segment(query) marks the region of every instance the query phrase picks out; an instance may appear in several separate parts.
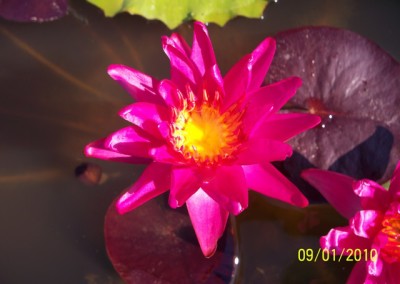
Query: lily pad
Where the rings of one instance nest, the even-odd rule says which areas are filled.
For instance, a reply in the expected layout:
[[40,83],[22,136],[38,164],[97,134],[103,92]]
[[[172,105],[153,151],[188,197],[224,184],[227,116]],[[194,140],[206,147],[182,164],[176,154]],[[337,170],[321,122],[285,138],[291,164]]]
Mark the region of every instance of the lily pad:
[[283,32],[276,35],[277,51],[265,83],[273,82],[294,75],[303,78],[303,84],[288,106],[292,111],[308,112],[320,115],[322,119],[320,126],[306,132],[290,141],[297,153],[293,158],[284,162],[283,167],[295,182],[299,180],[298,175],[302,169],[312,166],[344,173],[358,179],[367,178],[383,182],[389,178],[400,156],[400,113],[398,109],[400,102],[400,64],[377,45],[357,34],[347,30],[324,27],[310,27]]
[[0,17],[10,20],[21,22],[38,22],[51,21],[59,18],[63,16],[67,13],[68,4],[68,0],[2,0],[0,3]]
[[162,21],[171,29],[175,28],[184,21],[191,20],[197,20],[203,22],[213,22],[222,26],[230,19],[236,16],[243,16],[253,18],[260,18],[268,2],[267,0],[223,0],[213,1],[191,0],[156,0],[152,1],[122,0],[86,0],[95,5],[103,10],[106,16],[112,17],[118,13],[125,12],[140,15],[148,19],[158,19]]
[[234,248],[233,237],[230,230],[226,230],[225,235],[220,239],[217,252],[210,258],[205,258],[200,249],[188,215],[185,207],[177,209],[171,209],[168,204],[168,196],[164,194],[146,203],[140,207],[124,215],[117,214],[115,202],[109,207],[105,220],[105,238],[108,254],[116,270],[127,283],[158,283],[163,284],[172,283],[221,284],[230,282],[234,269],[233,261],[234,257]]

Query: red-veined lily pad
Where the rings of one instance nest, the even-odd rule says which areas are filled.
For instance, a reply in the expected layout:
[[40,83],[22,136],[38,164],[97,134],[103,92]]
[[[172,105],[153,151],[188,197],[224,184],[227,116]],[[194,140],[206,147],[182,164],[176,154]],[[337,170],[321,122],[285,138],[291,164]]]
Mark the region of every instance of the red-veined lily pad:
[[0,17],[10,20],[21,22],[41,22],[54,20],[59,18],[63,16],[67,13],[68,4],[68,0],[2,0],[0,3]]
[[310,27],[280,33],[276,35],[277,51],[265,83],[273,82],[294,75],[303,78],[303,84],[288,106],[292,111],[301,111],[315,113],[323,118],[319,126],[296,137],[290,141],[297,153],[283,164],[283,168],[294,181],[299,181],[298,174],[302,169],[313,166],[324,169],[328,169],[344,173],[355,178],[369,178],[381,182],[388,179],[398,161],[400,152],[400,113],[398,108],[400,104],[400,64],[374,43],[351,31],[325,27]]
[[205,258],[201,251],[185,207],[177,209],[171,209],[168,204],[168,198],[165,194],[147,202],[138,208],[124,215],[120,215],[116,210],[115,201],[109,208],[105,220],[105,238],[108,254],[116,270],[127,283],[151,283],[170,284],[191,283],[217,284],[229,283],[233,270],[234,244],[230,230],[226,230],[224,236],[220,239],[216,253],[210,258]]

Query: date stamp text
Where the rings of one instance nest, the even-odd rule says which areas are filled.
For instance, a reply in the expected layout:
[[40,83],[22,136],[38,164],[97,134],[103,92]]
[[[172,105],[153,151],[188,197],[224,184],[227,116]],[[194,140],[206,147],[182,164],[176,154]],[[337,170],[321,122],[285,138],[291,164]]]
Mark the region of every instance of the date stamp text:
[[330,249],[321,249],[315,250],[311,248],[299,248],[297,253],[298,261],[303,262],[317,262],[319,259],[325,262],[330,261],[336,261],[338,262],[343,261],[350,262],[367,261],[371,260],[372,261],[377,261],[378,253],[376,249],[353,249],[351,248],[343,249],[340,251],[334,249],[328,250]]

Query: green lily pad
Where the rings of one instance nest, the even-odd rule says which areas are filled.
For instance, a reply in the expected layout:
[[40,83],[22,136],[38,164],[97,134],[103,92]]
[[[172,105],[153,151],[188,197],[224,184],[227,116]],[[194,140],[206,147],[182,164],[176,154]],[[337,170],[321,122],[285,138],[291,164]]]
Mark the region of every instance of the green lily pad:
[[103,10],[106,16],[111,17],[118,13],[125,12],[132,14],[140,15],[148,19],[158,19],[162,21],[171,29],[175,28],[184,21],[189,20],[196,20],[207,23],[212,22],[222,26],[230,19],[236,16],[243,16],[253,18],[261,17],[264,9],[269,1],[265,0],[217,0],[213,1],[191,0],[153,0],[149,1],[127,0],[86,0],[91,4],[95,5]]

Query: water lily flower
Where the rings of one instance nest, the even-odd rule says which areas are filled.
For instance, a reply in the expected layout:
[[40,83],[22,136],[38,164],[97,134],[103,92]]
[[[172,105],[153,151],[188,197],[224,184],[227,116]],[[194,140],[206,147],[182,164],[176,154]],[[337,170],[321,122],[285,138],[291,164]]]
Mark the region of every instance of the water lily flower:
[[[337,211],[350,220],[347,227],[339,227],[330,230],[326,236],[321,237],[320,242],[321,248],[335,251],[335,255],[352,255],[359,258],[352,271],[347,282],[351,284],[360,283],[398,283],[400,278],[400,163],[398,163],[395,170],[388,190],[371,180],[365,179],[357,181],[338,173],[314,169],[309,169],[302,172],[302,177],[320,191]],[[355,255],[356,249],[358,249],[359,255]]]
[[108,70],[109,75],[123,86],[137,102],[122,109],[119,114],[132,125],[119,130],[105,138],[91,143],[85,147],[85,155],[102,159],[132,163],[150,161],[149,165],[138,180],[117,201],[117,211],[122,214],[127,212],[169,189],[169,203],[172,208],[186,205],[200,245],[205,256],[211,256],[216,249],[217,241],[223,233],[229,213],[238,214],[248,206],[248,188],[296,206],[304,207],[309,203],[298,189],[283,176],[270,162],[283,160],[292,154],[292,147],[285,142],[290,138],[318,124],[321,120],[318,116],[301,113],[277,113],[280,109],[295,93],[301,84],[301,79],[293,77],[260,88],[272,60],[275,49],[275,41],[271,38],[265,39],[252,53],[245,56],[222,78],[205,24],[195,22],[192,48],[178,33],[162,39],[162,46],[171,63],[171,78],[160,81],[129,67],[121,65],[111,65]]

